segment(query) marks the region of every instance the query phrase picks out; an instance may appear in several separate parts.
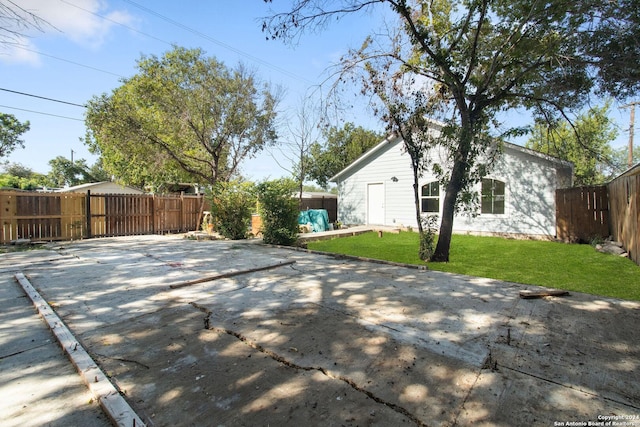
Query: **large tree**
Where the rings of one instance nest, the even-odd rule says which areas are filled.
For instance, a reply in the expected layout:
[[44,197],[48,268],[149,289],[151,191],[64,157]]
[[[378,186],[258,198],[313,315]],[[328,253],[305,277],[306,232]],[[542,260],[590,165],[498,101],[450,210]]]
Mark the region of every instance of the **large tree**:
[[317,106],[313,104],[311,98],[301,98],[293,117],[289,118],[286,125],[287,131],[286,142],[279,144],[278,148],[282,156],[288,160],[292,167],[283,166],[274,155],[274,159],[279,166],[289,172],[298,185],[298,191],[299,199],[301,202],[304,185],[309,176],[309,169],[312,165],[309,156],[309,152],[312,146],[317,143],[320,131],[318,110]]
[[[589,54],[588,48],[594,44],[600,46],[609,39],[596,40],[593,34],[605,34],[617,19],[634,21],[635,17],[631,2],[622,2],[622,12],[594,0],[579,2],[564,0],[531,1],[522,0],[296,0],[288,11],[274,14],[264,22],[264,28],[274,37],[289,39],[297,37],[304,31],[327,25],[342,16],[380,5],[390,7],[399,19],[400,34],[392,39],[392,43],[382,47],[380,39],[367,43],[344,63],[346,68],[352,70],[354,62],[363,64],[378,63],[379,58],[387,59],[385,71],[396,67],[397,73],[407,73],[433,82],[432,102],[441,102],[441,111],[448,112],[444,133],[453,137],[440,140],[448,150],[450,167],[447,171],[444,201],[437,246],[431,260],[448,262],[454,215],[465,193],[482,173],[485,166],[478,163],[478,159],[492,148],[493,140],[487,137],[505,134],[496,119],[502,111],[516,107],[531,109],[548,118],[565,115],[569,109],[581,106],[589,97],[598,82],[601,90],[631,90],[640,86],[638,81],[617,79],[618,84],[608,85],[613,74],[604,72],[607,63],[623,74],[624,68],[609,61],[605,55]],[[629,31],[636,33],[638,28],[631,26]]]
[[578,116],[571,125],[566,119],[553,123],[538,121],[526,144],[528,148],[572,162],[574,166],[574,185],[580,186],[600,184],[605,183],[607,171],[611,170],[613,166],[613,151],[610,144],[617,136],[617,131],[614,124],[608,117],[608,105],[591,108],[585,113]]
[[259,81],[255,72],[241,65],[231,69],[214,58],[205,56],[202,50],[176,47],[162,56],[144,56],[137,62],[138,74],[123,81],[122,85],[111,93],[92,98],[87,108],[86,123],[92,134],[87,140],[92,149],[101,155],[105,170],[130,184],[141,185],[181,181],[215,184],[218,180],[227,181],[237,173],[242,160],[253,155],[276,140],[274,124],[279,95],[266,84]]
[[108,177],[100,165],[100,160],[90,168],[85,159],[70,160],[63,156],[58,156],[48,162],[51,169],[47,176],[50,184],[55,187],[73,186],[82,184],[109,180]]
[[10,114],[0,113],[0,158],[7,156],[18,147],[24,147],[24,141],[20,138],[23,133],[27,132],[30,128],[30,123],[27,121],[22,123],[14,116]]
[[355,126],[352,122],[347,122],[342,127],[332,126],[323,130],[323,142],[317,142],[311,145],[306,159],[308,178],[314,181],[323,188],[327,188],[329,180],[368,150],[383,140],[383,134],[366,129],[360,126]]
[[35,190],[39,187],[45,186],[49,186],[50,184],[46,176],[35,172],[30,168],[21,164],[5,162],[0,166],[0,170],[4,173],[0,173],[0,188],[18,188],[24,190]]

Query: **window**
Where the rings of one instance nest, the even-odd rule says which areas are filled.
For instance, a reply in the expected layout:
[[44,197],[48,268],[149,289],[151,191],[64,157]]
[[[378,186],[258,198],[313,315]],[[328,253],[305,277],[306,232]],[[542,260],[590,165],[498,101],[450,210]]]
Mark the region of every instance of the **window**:
[[504,214],[505,204],[505,183],[501,181],[492,179],[482,179],[482,191],[481,214]]
[[439,183],[436,181],[423,185],[421,192],[421,212],[439,212]]

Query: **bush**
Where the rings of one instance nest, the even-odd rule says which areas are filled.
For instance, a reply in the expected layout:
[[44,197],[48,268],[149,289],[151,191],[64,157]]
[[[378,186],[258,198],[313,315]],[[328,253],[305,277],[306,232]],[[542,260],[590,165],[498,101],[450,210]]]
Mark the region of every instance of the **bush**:
[[280,180],[267,181],[258,185],[257,190],[259,203],[263,226],[262,230],[264,242],[269,244],[286,245],[292,245],[297,241],[298,233],[298,221],[299,209],[298,200],[291,196],[295,191],[296,183],[289,179],[278,179]]
[[424,261],[428,261],[434,253],[435,249],[435,243],[436,229],[438,222],[438,215],[432,215],[421,219],[423,224],[423,229],[420,235],[419,258]]
[[214,227],[220,234],[229,239],[235,240],[247,238],[252,211],[255,205],[255,197],[253,185],[247,182],[232,181],[230,182],[217,183],[212,191],[211,198],[211,210]]

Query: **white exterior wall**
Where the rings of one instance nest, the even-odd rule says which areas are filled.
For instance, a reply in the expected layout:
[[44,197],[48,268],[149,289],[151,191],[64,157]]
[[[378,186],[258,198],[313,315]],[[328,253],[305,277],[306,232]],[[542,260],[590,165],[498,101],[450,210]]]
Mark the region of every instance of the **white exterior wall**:
[[[403,224],[411,220],[411,216],[415,217],[413,203],[412,182],[413,182],[411,165],[408,155],[401,153],[402,141],[398,138],[388,143],[389,147],[385,150],[381,150],[370,158],[364,167],[360,169],[343,181],[338,182],[339,193],[338,204],[338,219],[345,224],[368,224],[367,209],[367,188],[369,184],[383,184],[384,194],[384,225],[393,224]],[[391,177],[396,177],[399,182],[393,182]]]
[[[522,152],[507,148],[486,177],[499,180],[505,182],[505,213],[500,215],[486,214],[481,214],[474,218],[467,215],[457,215],[454,220],[454,232],[505,233],[544,236],[554,236],[556,232],[556,220],[555,191],[558,187],[556,167],[552,162]],[[476,188],[479,195],[481,189],[481,184],[477,183]]]
[[[543,236],[555,236],[555,190],[560,186],[558,180],[557,163],[535,155],[506,145],[503,154],[498,159],[486,178],[496,179],[505,182],[505,213],[500,215],[481,214],[473,217],[467,214],[459,214],[454,219],[454,232],[493,233],[501,233]],[[401,139],[397,138],[366,159],[354,170],[339,177],[338,219],[346,224],[368,224],[367,211],[367,184],[382,183],[384,188],[384,225],[392,226],[417,227],[415,214],[412,170],[409,155],[403,152]],[[431,154],[433,161],[443,164],[444,155],[434,150]],[[425,174],[420,181],[420,186],[436,180],[435,176]],[[440,214],[444,197],[444,188],[440,187]],[[482,184],[478,183],[475,188],[479,196]]]

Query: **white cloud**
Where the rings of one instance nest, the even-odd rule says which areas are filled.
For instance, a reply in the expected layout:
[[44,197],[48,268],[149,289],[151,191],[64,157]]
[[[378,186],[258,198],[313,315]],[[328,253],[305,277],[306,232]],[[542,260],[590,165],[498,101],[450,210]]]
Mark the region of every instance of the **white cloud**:
[[25,63],[33,65],[40,65],[40,56],[35,52],[35,48],[31,42],[23,37],[17,37],[9,44],[4,44],[0,50],[0,61],[7,63]]
[[[23,9],[33,14],[43,21],[38,28],[15,28],[16,32],[23,34],[23,36],[14,36],[11,42],[19,44],[28,49],[35,49],[34,45],[39,37],[61,37],[66,38],[79,45],[95,49],[101,46],[112,29],[119,23],[130,25],[133,19],[128,12],[121,10],[111,10],[107,2],[102,0],[21,0],[18,5]],[[5,48],[0,57],[7,62],[5,51],[11,55],[10,62],[34,62],[37,55],[27,50],[13,47],[10,45]]]

